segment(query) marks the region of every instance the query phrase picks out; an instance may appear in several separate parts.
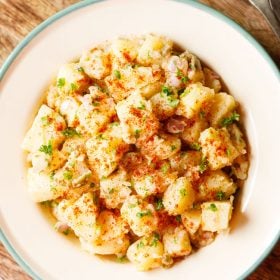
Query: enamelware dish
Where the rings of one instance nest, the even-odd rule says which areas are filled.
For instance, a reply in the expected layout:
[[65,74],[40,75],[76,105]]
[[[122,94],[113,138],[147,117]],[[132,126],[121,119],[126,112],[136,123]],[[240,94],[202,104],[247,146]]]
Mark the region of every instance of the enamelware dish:
[[[212,9],[193,1],[144,0],[140,1],[132,0],[96,1],[91,0],[81,2],[58,13],[33,30],[18,46],[3,65],[0,74],[0,125],[1,129],[0,152],[0,212],[1,240],[13,256],[34,279],[89,279],[93,277],[114,278],[118,275],[124,279],[183,279],[187,278],[202,279],[206,277],[213,279],[243,279],[256,268],[276,243],[279,237],[280,221],[278,217],[280,210],[279,196],[278,161],[280,134],[280,78],[279,71],[262,47],[247,33],[236,24]],[[183,48],[187,48],[213,69],[221,75],[230,92],[240,104],[250,146],[250,165],[249,176],[241,192],[231,224],[231,233],[219,237],[211,245],[200,250],[168,270],[160,269],[149,272],[137,272],[131,264],[113,262],[107,259],[91,256],[80,250],[76,242],[54,231],[50,220],[46,219],[40,207],[31,201],[26,190],[26,175],[25,156],[21,150],[21,142],[40,104],[42,94],[60,66],[76,57],[84,50],[97,43],[115,38],[121,35],[142,34],[152,32],[168,36]]]

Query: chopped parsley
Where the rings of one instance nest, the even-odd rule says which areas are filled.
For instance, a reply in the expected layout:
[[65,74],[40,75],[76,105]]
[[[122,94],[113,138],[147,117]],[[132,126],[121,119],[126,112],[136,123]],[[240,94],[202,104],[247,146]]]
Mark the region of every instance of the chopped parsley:
[[64,87],[65,85],[65,78],[59,78],[57,82],[57,86],[60,88]]
[[180,94],[180,98],[182,98],[189,94],[190,93],[190,89],[185,89],[181,95]]
[[67,170],[63,173],[63,175],[64,179],[69,180],[71,180],[73,177],[73,173],[71,171]]
[[186,189],[182,188],[181,190],[180,188],[180,194],[183,198],[184,197],[188,194],[187,193]]
[[177,146],[175,145],[171,145],[171,151],[173,151],[177,149]]
[[139,138],[141,130],[137,129],[134,131],[134,134],[137,139],[138,138]]
[[153,247],[156,247],[160,238],[160,235],[158,233],[154,233],[153,238],[153,239],[149,245]]
[[119,70],[114,70],[114,73],[113,71],[115,78],[120,79],[121,79],[121,74]]
[[136,204],[129,204],[128,207],[130,209],[134,208],[138,205]]
[[167,173],[170,167],[171,166],[167,163],[166,163],[161,166],[161,170],[165,175]]
[[194,150],[199,151],[201,150],[201,148],[200,144],[196,143],[191,143],[190,146],[190,148]]
[[50,123],[48,116],[45,116],[41,118],[41,120],[44,126],[47,125],[51,124]]
[[51,142],[49,141],[48,145],[41,145],[39,149],[39,151],[49,155],[52,155],[53,151],[53,148]]
[[163,86],[162,89],[162,93],[163,93],[167,96],[173,95],[172,94],[172,92],[167,86]]
[[162,203],[162,198],[158,198],[155,203],[156,203],[155,209],[157,210],[155,211],[159,211],[164,208],[163,201]]
[[109,191],[109,195],[110,194],[114,193],[115,189],[113,188],[112,187]]
[[72,83],[70,84],[71,88],[72,92],[73,91],[77,90],[78,87],[77,86],[75,83]]
[[182,82],[185,83],[189,80],[187,76],[184,76],[183,72],[179,69],[177,67],[177,71],[176,76],[181,79]]
[[127,261],[127,260],[126,256],[120,256],[122,257],[117,257],[116,261],[120,263],[123,263]]
[[135,215],[139,218],[143,218],[145,216],[152,216],[152,212],[150,210],[146,210],[146,211],[139,212]]
[[226,153],[228,157],[229,156],[231,155],[231,150],[230,149],[226,149]]
[[84,72],[83,66],[82,68],[81,66],[77,68],[77,71],[80,72]]
[[137,107],[137,109],[141,109],[142,110],[146,109],[146,107],[144,103],[142,102],[141,101],[140,106]]
[[222,127],[226,127],[236,121],[239,121],[240,119],[240,115],[238,113],[234,112],[233,112],[231,116],[227,118],[222,119],[221,123],[220,123]]
[[137,245],[137,249],[142,248],[145,246],[143,242],[144,241],[140,241]]
[[221,191],[218,191],[216,194],[216,198],[221,201],[222,200],[224,200],[226,196],[225,192]]
[[181,215],[177,215],[175,218],[177,222],[182,222],[182,220]]
[[206,171],[208,164],[208,162],[206,158],[204,156],[201,160],[199,167],[199,172],[202,173],[205,171]]
[[62,133],[65,137],[69,137],[70,138],[76,136],[81,136],[81,134],[77,132],[74,128],[69,128],[70,127],[66,128],[66,129],[62,131]]
[[54,179],[55,171],[53,170],[50,174],[50,179],[53,180]]
[[212,202],[208,208],[210,210],[214,212],[218,211],[218,210],[217,206],[213,203]]
[[65,235],[68,235],[70,233],[70,229],[69,228],[63,231],[64,236]]
[[170,98],[168,100],[169,107],[170,105],[172,108],[176,108],[178,105],[180,101],[178,99]]

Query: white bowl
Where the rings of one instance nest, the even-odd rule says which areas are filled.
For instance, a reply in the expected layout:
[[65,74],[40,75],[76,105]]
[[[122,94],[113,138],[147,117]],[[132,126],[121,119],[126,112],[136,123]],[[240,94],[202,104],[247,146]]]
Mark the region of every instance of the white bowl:
[[[0,100],[0,156],[1,187],[0,192],[0,211],[1,239],[15,259],[36,279],[91,279],[101,277],[105,279],[187,279],[234,279],[246,277],[261,261],[268,253],[279,237],[280,219],[279,153],[280,133],[280,89],[279,72],[269,57],[257,42],[235,23],[211,9],[192,1],[143,0],[139,1],[125,0],[103,1],[83,1],[57,14],[32,31],[14,51],[1,69]],[[77,245],[54,231],[51,224],[28,196],[26,189],[24,159],[20,147],[23,137],[38,107],[44,90],[60,65],[78,56],[82,51],[101,41],[125,34],[141,34],[153,31],[168,36],[184,48],[188,48],[219,73],[223,78],[231,92],[241,104],[244,111],[244,119],[251,150],[251,165],[248,179],[244,187],[239,204],[232,222],[232,229],[229,235],[221,236],[211,245],[200,250],[168,270],[162,269],[144,273],[137,272],[132,265],[115,263],[91,256],[81,251]]]

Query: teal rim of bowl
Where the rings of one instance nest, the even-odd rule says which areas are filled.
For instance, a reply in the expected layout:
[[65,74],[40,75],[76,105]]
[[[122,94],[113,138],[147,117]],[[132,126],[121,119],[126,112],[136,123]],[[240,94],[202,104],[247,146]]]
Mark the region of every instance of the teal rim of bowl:
[[[24,48],[42,31],[54,22],[66,15],[72,12],[89,5],[104,1],[105,0],[84,0],[68,7],[58,12],[44,21],[36,27],[18,44],[5,61],[0,70],[0,82],[12,63]],[[212,8],[194,0],[172,0],[192,6],[209,14],[221,20],[232,27],[237,31],[248,41],[253,45],[267,62],[272,70],[280,82],[280,73],[277,66],[262,46],[242,27],[233,20]],[[7,250],[21,267],[34,279],[41,280],[41,279],[32,269],[22,257],[18,254],[0,228],[0,241],[3,243]],[[267,256],[276,244],[280,236],[280,229],[270,244],[259,257],[252,266],[247,269],[242,275],[238,277],[238,280],[244,279],[254,271]]]

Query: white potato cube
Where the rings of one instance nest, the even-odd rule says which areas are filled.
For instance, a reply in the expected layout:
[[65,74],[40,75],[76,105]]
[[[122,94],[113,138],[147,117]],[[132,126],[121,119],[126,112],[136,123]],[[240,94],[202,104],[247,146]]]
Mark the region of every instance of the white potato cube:
[[213,199],[216,200],[223,200],[227,199],[231,196],[230,195],[234,194],[237,188],[236,184],[233,181],[226,173],[221,170],[218,170],[214,171],[210,171],[208,172],[204,175],[198,188],[198,199],[201,201],[205,201]]
[[137,140],[144,141],[149,138],[157,132],[159,127],[159,123],[157,119],[152,111],[151,103],[143,98],[139,92],[135,92],[126,99],[118,103],[116,107],[117,113],[120,120],[122,131],[122,136],[125,142],[131,144],[135,144]]
[[131,191],[131,184],[128,177],[127,173],[123,170],[119,170],[114,173],[109,176],[110,177],[105,178],[100,181],[100,197],[104,199],[105,204],[107,208],[119,208],[128,196],[130,195]]
[[189,125],[186,126],[183,132],[180,133],[180,138],[186,143],[191,146],[196,143],[197,143],[200,136],[200,133],[208,127],[208,124],[205,118],[198,117],[194,119],[189,121]]
[[189,180],[185,177],[180,177],[172,184],[168,187],[164,194],[163,199],[163,204],[165,208],[169,215],[178,215],[183,213],[192,206],[195,199],[195,193]]
[[247,153],[246,148],[246,142],[244,139],[243,133],[242,133],[240,129],[236,124],[233,124],[229,126],[228,129],[230,136],[232,142],[235,147],[241,155],[243,155]]
[[225,230],[228,228],[232,213],[232,208],[233,210],[232,204],[230,201],[226,201],[222,202],[218,201],[212,201],[210,202],[206,202],[201,205],[202,213],[202,230],[214,232],[219,231]]
[[110,93],[116,102],[121,101],[130,95],[134,91],[139,90],[145,97],[149,97],[156,93],[161,86],[162,71],[159,67],[155,66],[151,67],[145,67],[141,66],[137,67],[128,66],[124,67],[115,68],[112,72],[112,74],[105,79],[106,84]]
[[236,105],[235,99],[230,95],[226,93],[222,92],[214,95],[211,106],[209,117],[210,122],[211,126],[215,127],[219,126],[223,118],[227,116],[235,109]]
[[169,134],[161,133],[158,135],[156,135],[149,140],[139,145],[141,149],[141,153],[145,155],[146,157],[151,158],[155,158],[161,160],[163,160],[173,156],[174,155],[181,149],[181,142],[179,138]]
[[153,205],[146,202],[139,197],[132,195],[126,199],[122,206],[121,211],[122,216],[127,222],[134,233],[139,236],[143,236],[151,233],[157,229],[158,221],[158,217]]
[[28,191],[31,196],[32,199],[36,202],[41,202],[55,199],[63,195],[68,190],[68,186],[66,185],[60,185],[53,181],[52,176],[51,174],[40,172],[41,173],[35,172],[33,168],[29,168],[27,173],[28,187]]
[[166,119],[170,117],[175,113],[177,105],[179,104],[179,100],[173,95],[167,95],[162,92],[160,92],[151,97],[151,99],[150,99],[153,109],[155,115],[161,120],[162,120]]
[[64,135],[62,134],[62,130],[64,130],[66,126],[65,121],[61,116],[52,109],[45,105],[42,105],[39,110],[37,115],[34,120],[32,126],[27,133],[23,141],[22,146],[23,149],[29,152],[36,152],[40,149],[46,153],[51,155],[54,149],[60,145],[65,139]]
[[190,254],[192,249],[189,238],[188,233],[184,227],[180,226],[181,227],[176,227],[170,226],[165,232],[163,235],[163,241],[164,249],[165,253],[172,257],[178,257],[185,256]]
[[208,164],[211,170],[215,170],[231,165],[233,161],[239,154],[237,150],[233,145],[230,139],[230,136],[228,132],[225,128],[219,129],[215,129],[211,127],[202,132],[199,139],[202,149],[203,156],[208,160]]
[[100,178],[109,176],[117,167],[119,162],[124,154],[128,149],[128,144],[125,143],[122,138],[122,134],[121,129],[118,123],[113,126],[108,130],[103,133],[98,135],[95,137],[89,139],[86,143],[86,149],[89,160],[90,167],[96,175]]
[[135,242],[128,248],[127,255],[128,259],[135,265],[139,271],[144,271],[155,268],[159,267],[162,263],[162,259],[164,252],[163,243],[159,240],[157,235],[150,235],[141,238]]
[[82,246],[82,248],[92,254],[110,255],[113,254],[124,255],[129,245],[129,239],[127,235],[128,229],[127,225],[120,215],[119,216],[110,211],[106,210],[101,212],[97,218],[94,228],[95,235],[93,240],[89,241],[85,240],[82,238],[80,239]]
[[119,39],[114,40],[111,45],[111,53],[112,57],[122,64],[129,63],[133,62],[136,58],[138,53],[138,42],[134,39],[123,38],[119,38]]
[[144,41],[138,52],[137,62],[144,65],[159,64],[161,64],[164,57],[168,55],[170,53],[173,46],[173,42],[170,40],[164,37],[158,36],[151,34],[149,34],[144,40]]
[[84,52],[80,59],[80,64],[85,73],[91,78],[96,79],[102,79],[106,77],[106,76],[110,74],[111,67],[111,63],[109,54],[101,47],[99,48],[97,47],[90,50],[91,51]]
[[56,84],[57,87],[62,93],[69,94],[77,93],[78,94],[82,93],[87,90],[88,87],[90,83],[90,79],[85,74],[80,64],[76,63],[69,63],[60,67],[59,71],[57,75]]
[[112,98],[106,98],[99,100],[95,100],[94,96],[90,94],[85,94],[82,99],[82,103],[78,109],[77,113],[77,117],[80,125],[77,127],[77,131],[85,134],[89,134],[93,136],[95,135],[107,125],[116,114],[115,109],[115,104]]
[[68,127],[74,127],[76,126],[78,121],[77,116],[77,112],[80,105],[78,101],[75,98],[68,96],[64,98],[60,105],[59,110],[60,114],[66,118],[67,123]]
[[79,199],[75,201],[67,200],[62,200],[57,206],[55,210],[55,214],[59,221],[67,223],[67,225],[71,227],[77,236],[82,238],[87,241],[92,241],[96,236],[96,230],[95,226],[98,213],[98,208],[94,201],[93,193],[88,192],[82,195]]
[[188,210],[181,215],[183,225],[184,225],[188,232],[192,235],[196,233],[199,228],[201,224],[201,209],[191,209],[189,210]]
[[205,111],[209,105],[210,102],[214,95],[215,95],[214,90],[207,87],[205,87],[200,83],[196,83],[188,86],[180,97],[180,102],[176,112],[178,115],[182,115],[186,117],[187,118],[192,118],[198,115],[201,111]]

